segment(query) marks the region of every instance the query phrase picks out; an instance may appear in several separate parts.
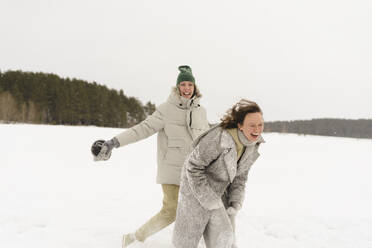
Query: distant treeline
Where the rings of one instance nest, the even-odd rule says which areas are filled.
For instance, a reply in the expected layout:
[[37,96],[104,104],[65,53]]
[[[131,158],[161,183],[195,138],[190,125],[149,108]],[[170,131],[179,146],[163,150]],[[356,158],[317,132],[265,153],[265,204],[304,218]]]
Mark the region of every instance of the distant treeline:
[[[41,124],[80,125],[90,125],[110,127],[130,127],[140,122],[155,111],[155,105],[148,101],[144,106],[136,97],[127,97],[122,90],[109,89],[105,86],[76,79],[62,78],[54,74],[14,71],[0,72],[0,122],[15,122]],[[345,119],[313,119],[311,120],[265,122],[265,132],[293,133],[302,134],[360,138],[372,138],[372,119],[351,120]]]
[[315,135],[332,136],[342,137],[365,138],[372,138],[372,119],[360,119],[356,120],[344,119],[313,119],[311,120],[282,121],[268,122],[265,123],[265,132],[271,132],[290,133]]
[[97,82],[89,83],[82,80],[66,78],[62,78],[54,74],[37,73],[17,71],[0,72],[0,121],[5,122],[15,122],[45,124],[80,125],[90,125],[112,127],[129,127],[140,122],[155,110],[155,105],[150,102],[144,105],[137,99],[133,97],[127,97],[122,90],[118,91],[96,83]]

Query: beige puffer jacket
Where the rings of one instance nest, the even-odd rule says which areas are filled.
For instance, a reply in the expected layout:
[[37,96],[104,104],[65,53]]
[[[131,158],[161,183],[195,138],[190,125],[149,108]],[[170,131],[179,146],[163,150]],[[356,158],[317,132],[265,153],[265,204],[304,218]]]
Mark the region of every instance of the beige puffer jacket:
[[191,99],[187,99],[180,96],[177,88],[174,87],[167,101],[156,108],[155,112],[140,123],[116,136],[121,146],[123,146],[144,139],[158,132],[157,143],[157,160],[158,164],[157,179],[157,183],[162,184],[172,184],[179,185],[182,166],[187,155],[191,150],[191,144],[199,135],[209,129],[209,124],[207,118],[205,109],[199,103],[201,95],[196,87],[196,95]]

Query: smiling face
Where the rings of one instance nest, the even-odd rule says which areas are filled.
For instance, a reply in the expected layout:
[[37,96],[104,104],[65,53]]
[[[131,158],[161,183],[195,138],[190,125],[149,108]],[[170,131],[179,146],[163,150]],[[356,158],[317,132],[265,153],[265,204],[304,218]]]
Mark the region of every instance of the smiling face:
[[184,82],[180,82],[178,86],[179,90],[181,96],[186,98],[189,99],[192,97],[195,89],[194,83],[189,81],[182,81]]
[[263,131],[264,127],[264,122],[262,114],[259,112],[255,112],[257,113],[250,113],[246,114],[244,119],[243,124],[238,123],[238,127],[249,141],[257,141],[259,137]]

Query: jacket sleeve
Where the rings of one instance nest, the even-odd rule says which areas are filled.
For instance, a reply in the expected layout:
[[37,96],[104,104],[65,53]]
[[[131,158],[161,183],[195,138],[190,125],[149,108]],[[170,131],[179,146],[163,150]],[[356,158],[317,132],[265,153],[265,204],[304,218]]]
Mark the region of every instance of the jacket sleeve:
[[163,116],[159,110],[157,109],[153,114],[149,116],[144,120],[140,123],[126,130],[115,137],[119,142],[120,143],[120,147],[126,145],[133,143],[146,138],[156,133],[162,129],[164,128],[164,120]]
[[214,132],[211,132],[201,139],[199,143],[194,149],[191,153],[186,163],[186,174],[189,185],[193,195],[205,209],[209,210],[216,209],[220,208],[224,206],[222,202],[221,197],[218,197],[209,184],[206,173],[206,168],[214,161],[219,157],[222,152],[220,147],[219,140],[220,139],[219,135],[213,135]]
[[231,206],[238,203],[241,207],[242,205],[244,200],[246,183],[247,181],[249,169],[247,169],[247,170],[243,172],[238,176],[235,177],[233,181],[228,188],[228,205]]
[[228,205],[231,206],[238,203],[241,207],[242,205],[244,200],[245,192],[246,185],[249,171],[252,166],[255,162],[259,156],[259,154],[256,149],[251,156],[247,162],[246,169],[240,173],[234,178],[233,182],[229,185],[228,190]]

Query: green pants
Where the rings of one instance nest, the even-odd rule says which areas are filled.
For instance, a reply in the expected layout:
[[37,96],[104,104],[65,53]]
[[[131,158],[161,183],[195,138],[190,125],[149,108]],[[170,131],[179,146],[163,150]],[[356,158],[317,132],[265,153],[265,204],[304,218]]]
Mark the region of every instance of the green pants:
[[154,216],[138,229],[135,234],[136,239],[143,242],[146,238],[159,231],[171,224],[175,221],[178,201],[179,185],[162,184],[163,196],[163,205],[161,210]]

